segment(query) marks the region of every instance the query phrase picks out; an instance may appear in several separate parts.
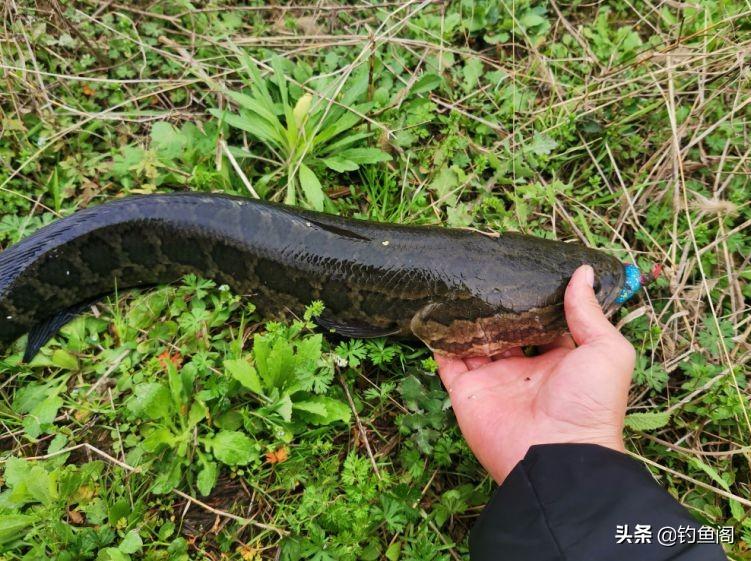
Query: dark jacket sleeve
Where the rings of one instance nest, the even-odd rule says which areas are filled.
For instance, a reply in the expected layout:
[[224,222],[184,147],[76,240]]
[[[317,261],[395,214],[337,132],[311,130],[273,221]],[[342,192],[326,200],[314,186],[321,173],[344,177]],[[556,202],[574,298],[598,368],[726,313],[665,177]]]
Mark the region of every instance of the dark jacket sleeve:
[[[498,489],[472,530],[470,538],[470,556],[473,561],[648,561],[726,561],[721,546],[714,543],[698,543],[700,526],[683,507],[655,482],[650,473],[639,463],[624,454],[597,445],[577,444],[534,445]],[[675,530],[675,545],[658,544],[658,534],[665,526]],[[670,541],[671,530],[662,533],[662,541]],[[679,543],[679,532],[685,543]]]

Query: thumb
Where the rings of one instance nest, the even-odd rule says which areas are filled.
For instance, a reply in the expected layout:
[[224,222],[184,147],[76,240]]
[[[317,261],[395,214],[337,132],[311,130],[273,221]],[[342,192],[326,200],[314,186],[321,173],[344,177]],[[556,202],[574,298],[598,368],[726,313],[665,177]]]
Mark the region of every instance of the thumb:
[[594,290],[594,269],[588,265],[582,265],[575,271],[567,287],[564,298],[564,306],[566,319],[569,329],[577,345],[582,345],[599,340],[616,337],[620,339],[621,335],[605,316],[596,297]]

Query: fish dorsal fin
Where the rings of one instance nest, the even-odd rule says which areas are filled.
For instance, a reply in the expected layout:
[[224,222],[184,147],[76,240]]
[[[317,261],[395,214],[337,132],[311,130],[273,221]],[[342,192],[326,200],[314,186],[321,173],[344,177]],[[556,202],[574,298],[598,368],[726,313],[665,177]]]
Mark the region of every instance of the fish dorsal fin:
[[60,311],[44,321],[31,328],[28,334],[26,347],[23,358],[23,362],[27,363],[31,361],[41,348],[65,325],[90,306],[98,301],[99,297],[70,307]]
[[373,338],[391,336],[399,333],[400,329],[395,326],[391,326],[383,328],[365,324],[361,324],[350,322],[340,322],[319,317],[314,320],[317,325],[326,330],[332,331],[336,334],[344,337],[361,338]]
[[321,219],[315,218],[305,217],[306,221],[317,226],[318,227],[333,234],[351,239],[362,241],[371,241],[370,238],[345,227]]

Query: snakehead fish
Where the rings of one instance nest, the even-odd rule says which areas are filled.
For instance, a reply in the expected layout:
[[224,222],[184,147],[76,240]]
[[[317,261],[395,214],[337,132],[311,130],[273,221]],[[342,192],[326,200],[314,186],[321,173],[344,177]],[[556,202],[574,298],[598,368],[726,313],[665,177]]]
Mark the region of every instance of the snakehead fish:
[[228,286],[241,295],[250,295],[264,317],[277,317],[286,310],[299,314],[311,301],[320,300],[326,305],[319,325],[341,335],[362,338],[392,335],[420,339],[433,350],[451,356],[490,356],[511,347],[547,343],[566,330],[562,299],[567,282],[578,265],[589,263],[596,271],[598,299],[607,312],[639,288],[638,277],[634,285],[633,268],[604,253],[581,246],[510,233],[494,238],[468,231],[426,226],[405,226],[355,220],[237,197],[184,193],[128,197],[82,210],[49,225],[0,253],[0,344],[8,345],[28,331],[26,361],[67,321],[95,300],[117,290],[171,283],[190,272]]

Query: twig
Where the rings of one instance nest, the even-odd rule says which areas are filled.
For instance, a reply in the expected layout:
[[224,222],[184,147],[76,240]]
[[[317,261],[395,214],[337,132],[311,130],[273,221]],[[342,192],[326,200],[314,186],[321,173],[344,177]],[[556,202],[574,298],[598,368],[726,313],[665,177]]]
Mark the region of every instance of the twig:
[[561,12],[555,0],[550,0],[551,5],[565,28],[569,33],[580,45],[593,64],[597,64],[598,60],[596,56],[589,47],[588,45],[574,27]]
[[[132,473],[141,473],[144,471],[139,467],[134,467],[129,465],[88,443],[83,443],[59,450],[45,455],[26,457],[22,458],[29,461],[37,461],[46,460],[81,449],[86,449],[106,459],[112,463]],[[8,458],[0,459],[0,464],[7,462]]]
[[225,511],[212,507],[196,498],[177,489],[173,489],[174,493],[192,503],[214,514],[230,519],[234,520],[246,525],[252,525],[267,530],[276,532],[281,536],[285,536],[289,533],[277,527],[257,522],[251,519],[241,517]]
[[359,433],[364,443],[368,455],[374,471],[378,479],[381,480],[381,475],[367,437],[367,434],[362,424],[356,409],[352,398],[343,376],[339,375],[340,384],[343,388],[350,407],[354,416]]
[[115,358],[112,364],[105,372],[91,387],[86,394],[87,399],[102,383],[107,380],[114,370],[117,369],[126,356],[130,353],[130,350],[125,350],[119,355]]
[[52,5],[61,20],[79,40],[81,40],[89,51],[96,59],[100,66],[105,67],[107,66],[109,62],[105,56],[97,49],[94,46],[85,35],[78,28],[69,21],[59,3],[59,0],[53,0]]
[[455,549],[454,544],[447,539],[433,521],[434,520],[430,520],[428,515],[424,509],[420,508],[419,511],[420,515],[428,524],[432,531],[436,533],[440,539],[448,548],[449,552],[455,561],[462,561],[461,557],[458,554]]
[[673,450],[679,452],[689,455],[696,455],[712,457],[724,457],[739,454],[746,454],[751,452],[751,446],[742,447],[734,450],[720,451],[707,451],[692,449],[675,444],[659,438],[645,432],[640,431],[639,434],[649,440]]
[[728,499],[734,500],[748,507],[751,507],[751,500],[745,499],[734,494],[714,486],[708,484],[653,461],[633,452],[627,450],[626,453],[634,458],[658,469],[685,480],[695,485],[711,491]]
[[229,160],[233,168],[239,176],[245,186],[252,196],[258,200],[259,196],[248,179],[247,177],[238,164],[235,158],[230,151],[224,139],[219,141],[222,151]]

